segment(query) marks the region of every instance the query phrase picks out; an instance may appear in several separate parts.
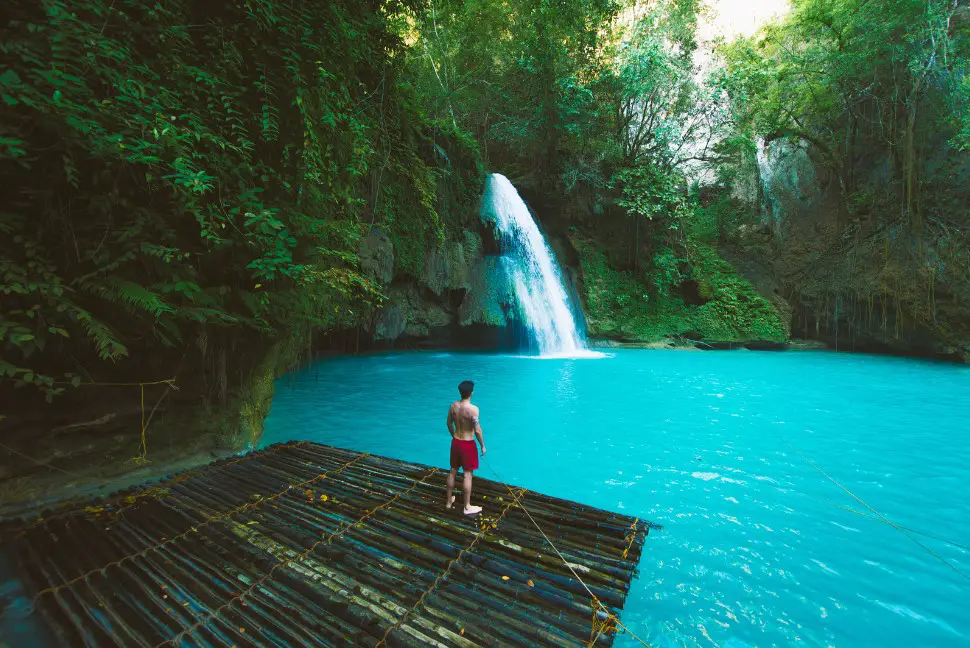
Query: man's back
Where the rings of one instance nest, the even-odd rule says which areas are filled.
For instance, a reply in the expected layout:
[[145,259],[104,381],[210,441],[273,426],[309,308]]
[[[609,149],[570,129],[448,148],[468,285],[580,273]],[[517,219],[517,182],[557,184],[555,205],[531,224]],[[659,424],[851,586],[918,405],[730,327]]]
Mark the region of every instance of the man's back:
[[479,408],[468,402],[459,400],[452,403],[449,413],[451,419],[455,426],[454,430],[453,437],[460,440],[470,441],[474,441],[474,435],[479,417]]

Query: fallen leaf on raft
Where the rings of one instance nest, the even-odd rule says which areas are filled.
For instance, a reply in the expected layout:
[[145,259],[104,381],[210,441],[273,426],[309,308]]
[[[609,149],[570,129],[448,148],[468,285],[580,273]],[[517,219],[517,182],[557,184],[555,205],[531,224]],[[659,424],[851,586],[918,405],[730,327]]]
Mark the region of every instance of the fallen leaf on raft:
[[510,577],[502,575],[504,576],[500,577],[502,578],[502,580],[506,581],[510,580]]
[[465,633],[465,629],[463,628],[461,628],[459,634],[461,636],[463,636]]
[[530,578],[527,582],[527,584],[529,587],[533,587],[535,586],[533,581]]
[[325,502],[329,499],[327,495],[326,494],[322,494],[319,499],[321,502]]
[[247,629],[240,627],[239,630],[240,633],[245,633]]

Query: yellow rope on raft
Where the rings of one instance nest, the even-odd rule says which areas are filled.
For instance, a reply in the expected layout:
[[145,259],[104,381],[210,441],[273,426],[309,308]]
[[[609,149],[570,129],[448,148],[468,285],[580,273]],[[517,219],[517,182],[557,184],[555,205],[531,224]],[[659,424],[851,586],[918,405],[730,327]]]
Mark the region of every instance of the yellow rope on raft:
[[[545,540],[552,548],[572,574],[583,587],[591,597],[591,608],[593,612],[593,625],[597,623],[597,610],[603,611],[605,618],[604,622],[598,627],[600,633],[596,633],[596,627],[592,628],[590,646],[595,642],[604,631],[608,631],[605,623],[610,623],[624,631],[643,646],[650,648],[649,644],[640,638],[621,622],[619,618],[604,604],[595,596],[590,587],[586,584],[533,517],[529,511],[523,504],[519,503],[520,507]],[[490,470],[495,474],[498,479],[514,496],[514,492],[486,459],[485,461]]]
[[280,568],[307,557],[321,545],[330,543],[335,539],[340,537],[351,529],[357,527],[378,511],[388,506],[404,495],[408,494],[440,471],[434,468],[418,481],[414,482],[407,490],[397,494],[384,502],[367,511],[363,516],[339,530],[318,540],[302,553],[282,561],[273,566],[269,572],[248,586],[246,590],[233,597],[192,625],[171,638],[158,643],[153,648],[160,648],[166,645],[177,645],[189,634],[203,625],[237,602],[242,600],[269,579]]
[[55,586],[51,586],[40,591],[35,595],[32,601],[33,606],[43,595],[55,593],[78,582],[84,580],[97,573],[103,573],[109,567],[118,566],[185,538],[218,521],[229,519],[247,510],[257,507],[263,503],[275,500],[294,489],[298,489],[311,483],[341,472],[369,454],[362,453],[350,461],[329,472],[324,472],[301,482],[289,485],[287,488],[272,495],[264,497],[210,517],[179,534],[170,538],[166,538],[137,552],[93,569],[70,580]]
[[630,532],[627,537],[628,545],[624,550],[622,556],[623,559],[626,559],[631,548],[636,539],[637,525],[640,518],[636,517],[630,528]]
[[456,557],[447,563],[445,568],[432,583],[419,597],[410,609],[401,616],[396,623],[388,628],[374,647],[379,648],[385,644],[388,637],[391,632],[400,628],[408,617],[438,585],[448,574],[453,566],[485,536],[489,528],[495,528],[513,506],[517,505],[521,506],[520,500],[528,490],[519,488],[518,496],[510,487],[509,492],[513,494],[513,501],[506,505],[497,519],[490,525],[484,525],[468,546],[462,549]]

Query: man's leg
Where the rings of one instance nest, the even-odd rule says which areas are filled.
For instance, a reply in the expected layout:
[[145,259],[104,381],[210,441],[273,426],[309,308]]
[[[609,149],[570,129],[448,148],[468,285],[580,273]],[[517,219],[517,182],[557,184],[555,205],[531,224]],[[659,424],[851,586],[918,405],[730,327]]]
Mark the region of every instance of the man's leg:
[[457,468],[452,468],[447,477],[446,505],[446,509],[450,509],[454,502],[455,497],[454,496],[455,479],[457,471]]
[[471,505],[471,498],[473,475],[473,471],[465,469],[464,472],[463,482],[464,508],[464,514],[471,514],[481,512],[481,507]]

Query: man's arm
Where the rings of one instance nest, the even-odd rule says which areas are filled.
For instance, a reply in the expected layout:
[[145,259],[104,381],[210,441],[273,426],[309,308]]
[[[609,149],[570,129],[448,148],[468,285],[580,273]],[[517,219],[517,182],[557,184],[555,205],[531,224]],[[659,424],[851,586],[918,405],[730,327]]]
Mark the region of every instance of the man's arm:
[[486,449],[483,438],[483,431],[479,421],[479,412],[476,407],[476,410],[472,421],[474,426],[474,433],[478,440],[481,447],[481,453],[483,457],[486,453]]
[[454,438],[455,437],[455,433],[454,429],[456,426],[454,418],[454,408],[450,406],[449,409],[446,424],[448,430],[450,435]]

